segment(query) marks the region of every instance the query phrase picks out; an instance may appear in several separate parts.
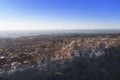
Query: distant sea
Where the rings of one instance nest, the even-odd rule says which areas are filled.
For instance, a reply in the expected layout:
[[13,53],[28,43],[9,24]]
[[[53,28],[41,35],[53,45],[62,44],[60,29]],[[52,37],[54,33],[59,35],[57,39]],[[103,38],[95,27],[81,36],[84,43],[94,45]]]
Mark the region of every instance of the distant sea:
[[93,30],[40,30],[26,31],[0,31],[0,38],[15,38],[25,36],[31,36],[42,35],[46,34],[44,35],[51,34],[60,34],[73,33],[80,33],[78,34],[83,33],[87,34],[98,33],[120,33],[120,29],[115,29],[111,30],[113,29],[109,30],[110,29],[100,30],[95,29]]

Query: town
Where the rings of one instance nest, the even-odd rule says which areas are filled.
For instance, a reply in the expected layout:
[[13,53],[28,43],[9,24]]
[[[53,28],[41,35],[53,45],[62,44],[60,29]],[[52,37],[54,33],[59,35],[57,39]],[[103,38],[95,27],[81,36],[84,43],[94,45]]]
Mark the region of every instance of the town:
[[0,41],[0,76],[6,75],[10,75],[16,73],[14,72],[19,71],[21,72],[29,69],[46,70],[50,65],[51,64],[58,63],[61,65],[65,63],[66,62],[70,62],[74,59],[73,58],[82,56],[88,58],[86,57],[96,58],[105,54],[104,50],[113,46],[116,46],[120,44],[120,35],[119,33],[103,34],[104,33],[98,34],[78,34],[72,33],[70,34],[62,34],[46,35],[34,36],[30,36],[15,38],[1,38]]

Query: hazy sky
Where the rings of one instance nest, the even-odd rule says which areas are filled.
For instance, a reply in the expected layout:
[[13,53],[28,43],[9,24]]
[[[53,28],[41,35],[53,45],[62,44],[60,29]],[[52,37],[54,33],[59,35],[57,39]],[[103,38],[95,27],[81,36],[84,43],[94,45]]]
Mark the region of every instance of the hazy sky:
[[0,30],[35,30],[62,29],[120,29],[120,0],[0,0]]

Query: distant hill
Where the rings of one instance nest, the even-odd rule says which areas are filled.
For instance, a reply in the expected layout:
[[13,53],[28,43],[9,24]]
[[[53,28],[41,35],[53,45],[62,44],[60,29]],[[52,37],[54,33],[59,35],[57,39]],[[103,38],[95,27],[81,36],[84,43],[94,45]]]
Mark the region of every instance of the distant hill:
[[27,36],[39,35],[44,34],[58,34],[71,33],[87,33],[85,34],[89,33],[93,34],[91,33],[120,33],[120,30],[113,29],[115,30],[45,30],[31,31],[0,31],[0,38],[13,38]]

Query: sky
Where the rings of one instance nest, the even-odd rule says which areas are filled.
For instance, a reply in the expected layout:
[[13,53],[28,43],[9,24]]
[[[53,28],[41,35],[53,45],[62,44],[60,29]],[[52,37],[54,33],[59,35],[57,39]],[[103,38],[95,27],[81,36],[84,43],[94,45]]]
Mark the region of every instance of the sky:
[[8,30],[6,31],[13,30],[50,30],[73,29],[120,29],[120,0],[0,0],[0,31]]

